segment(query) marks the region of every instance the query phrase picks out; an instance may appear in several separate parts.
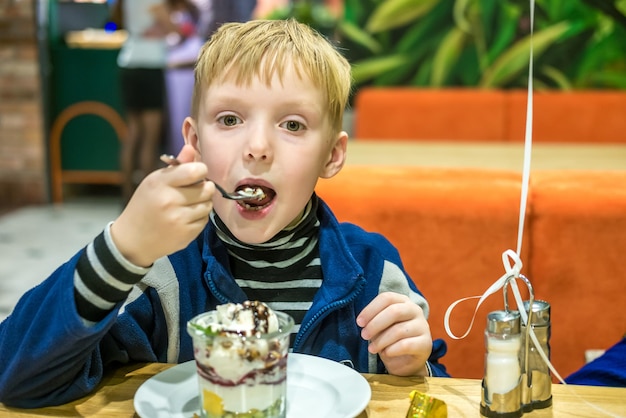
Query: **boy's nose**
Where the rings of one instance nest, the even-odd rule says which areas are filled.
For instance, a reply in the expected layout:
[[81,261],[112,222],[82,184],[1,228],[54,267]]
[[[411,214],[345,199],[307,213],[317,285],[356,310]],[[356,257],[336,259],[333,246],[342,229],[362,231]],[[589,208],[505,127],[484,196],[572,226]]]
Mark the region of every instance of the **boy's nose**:
[[258,131],[250,135],[246,146],[245,155],[248,160],[267,161],[271,159],[272,155],[270,140],[268,134],[264,132]]

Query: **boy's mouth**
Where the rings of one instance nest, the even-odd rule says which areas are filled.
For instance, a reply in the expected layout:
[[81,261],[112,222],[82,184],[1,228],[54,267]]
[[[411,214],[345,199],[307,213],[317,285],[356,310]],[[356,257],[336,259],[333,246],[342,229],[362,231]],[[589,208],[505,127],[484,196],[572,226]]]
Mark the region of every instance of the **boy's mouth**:
[[252,211],[258,211],[268,206],[272,202],[276,195],[276,192],[272,189],[268,187],[259,185],[251,184],[244,184],[239,186],[236,190],[237,191],[249,189],[254,189],[252,190],[260,189],[264,194],[259,198],[254,198],[243,200],[237,201],[237,204],[247,210]]

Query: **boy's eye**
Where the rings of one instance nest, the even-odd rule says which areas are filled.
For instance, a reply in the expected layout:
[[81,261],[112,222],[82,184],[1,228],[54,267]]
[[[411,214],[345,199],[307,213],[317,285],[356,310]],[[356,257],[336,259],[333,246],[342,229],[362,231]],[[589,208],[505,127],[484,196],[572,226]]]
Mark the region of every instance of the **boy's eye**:
[[303,125],[299,122],[291,120],[283,123],[281,126],[290,131],[297,131],[303,129]]
[[224,125],[229,126],[233,126],[239,123],[241,123],[241,120],[237,117],[233,115],[227,115],[225,116],[219,118],[219,119]]

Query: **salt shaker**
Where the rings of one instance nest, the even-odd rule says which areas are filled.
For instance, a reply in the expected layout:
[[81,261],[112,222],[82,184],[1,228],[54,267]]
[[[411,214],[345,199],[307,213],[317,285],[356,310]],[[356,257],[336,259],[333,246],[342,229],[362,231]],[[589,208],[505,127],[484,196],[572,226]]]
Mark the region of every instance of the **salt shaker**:
[[[534,409],[540,409],[548,407],[552,405],[552,397],[551,392],[552,382],[549,367],[540,355],[538,349],[528,334],[525,325],[522,325],[522,330],[523,346],[527,347],[527,352],[524,360],[522,382],[522,404],[524,412],[528,412]],[[529,315],[529,322],[539,344],[548,359],[550,358],[550,347],[549,342],[551,329],[550,310],[550,304],[545,301],[537,300],[532,303],[532,310],[529,310],[531,303],[529,300],[523,302],[523,308]],[[531,341],[525,341],[527,337]]]
[[486,354],[485,359],[485,374],[482,384],[482,396],[480,408],[481,414],[487,417],[514,418],[522,416],[521,399],[521,378],[520,351],[522,342],[520,324],[520,314],[516,311],[493,311],[488,314],[485,335]]

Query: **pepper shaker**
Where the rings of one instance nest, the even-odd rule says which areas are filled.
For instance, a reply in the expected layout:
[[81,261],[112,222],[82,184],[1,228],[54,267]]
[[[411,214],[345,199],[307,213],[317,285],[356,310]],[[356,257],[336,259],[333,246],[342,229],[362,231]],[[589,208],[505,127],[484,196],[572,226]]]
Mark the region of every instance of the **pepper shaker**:
[[[534,409],[542,409],[552,405],[552,398],[551,391],[552,383],[550,371],[548,366],[539,353],[538,349],[531,338],[529,341],[523,341],[523,346],[527,347],[527,351],[523,368],[522,398],[523,410],[528,412]],[[532,303],[532,310],[529,310],[531,303],[529,300],[523,302],[523,308],[529,315],[529,321],[531,328],[535,335],[538,343],[548,359],[550,358],[550,347],[549,342],[551,330],[550,309],[550,305],[547,301],[537,300]],[[530,338],[528,333],[525,325],[522,325],[522,339]]]

